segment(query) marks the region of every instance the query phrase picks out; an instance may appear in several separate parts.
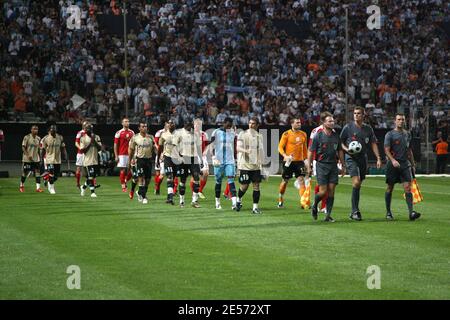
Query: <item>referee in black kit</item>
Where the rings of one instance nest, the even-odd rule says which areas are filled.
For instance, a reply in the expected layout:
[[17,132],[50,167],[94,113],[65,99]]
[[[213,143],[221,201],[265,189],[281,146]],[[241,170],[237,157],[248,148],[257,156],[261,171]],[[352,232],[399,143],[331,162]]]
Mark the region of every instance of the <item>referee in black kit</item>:
[[411,147],[410,148],[411,139],[411,135],[408,131],[404,129],[405,121],[405,114],[397,113],[395,117],[395,128],[387,133],[385,137],[384,144],[385,153],[387,158],[386,173],[386,179],[387,187],[385,195],[386,211],[387,209],[386,219],[393,220],[393,216],[391,210],[391,202],[393,189],[396,183],[403,183],[406,201],[409,213],[409,219],[412,221],[418,219],[421,215],[421,214],[413,210],[413,196],[411,190],[411,185],[415,163]]
[[342,165],[341,175],[344,176],[346,171],[344,159],[344,153],[342,149],[340,137],[334,130],[334,119],[331,113],[324,111],[321,115],[321,121],[323,125],[323,130],[319,131],[314,137],[308,151],[307,164],[307,177],[311,176],[311,166],[313,158],[313,154],[315,154],[316,166],[316,172],[317,182],[319,186],[319,191],[315,196],[314,203],[312,207],[311,212],[313,219],[317,221],[318,215],[318,204],[322,199],[326,193],[328,193],[327,206],[327,214],[324,222],[332,222],[336,221],[331,216],[334,200],[335,187],[338,183],[338,177],[339,173],[337,159],[338,157]]
[[[355,107],[353,113],[354,121],[346,124],[341,132],[340,136],[342,143],[342,149],[346,152],[345,156],[346,168],[352,180],[352,193],[351,200],[352,210],[350,214],[350,219],[358,221],[363,220],[359,209],[360,195],[360,190],[362,183],[365,179],[368,167],[368,156],[367,154],[369,145],[377,158],[377,169],[381,168],[382,163],[377,143],[377,139],[371,126],[363,122],[364,118],[364,108],[360,107]],[[359,153],[350,155],[348,147],[352,141],[357,141],[361,144],[362,148]]]

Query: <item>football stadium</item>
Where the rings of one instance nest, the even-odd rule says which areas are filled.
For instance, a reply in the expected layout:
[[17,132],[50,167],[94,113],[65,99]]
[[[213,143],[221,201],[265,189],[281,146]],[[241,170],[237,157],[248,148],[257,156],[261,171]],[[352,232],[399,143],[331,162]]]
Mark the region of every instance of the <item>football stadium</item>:
[[[450,298],[450,253],[449,84],[450,3],[439,0],[380,0],[362,1],[308,0],[215,0],[135,0],[69,0],[53,1],[7,0],[1,2],[0,62],[0,300],[239,300],[243,301],[308,300],[445,300]],[[263,304],[237,310],[231,305],[221,314],[264,314]],[[185,303],[177,314],[206,315]]]

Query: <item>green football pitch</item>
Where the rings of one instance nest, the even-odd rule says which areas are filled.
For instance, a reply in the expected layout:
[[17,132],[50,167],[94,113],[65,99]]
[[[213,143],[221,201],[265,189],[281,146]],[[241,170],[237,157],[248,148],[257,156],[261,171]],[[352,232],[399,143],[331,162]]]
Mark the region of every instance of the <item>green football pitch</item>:
[[[73,178],[61,178],[56,185],[56,195],[34,193],[34,179],[27,179],[25,193],[18,193],[18,179],[0,179],[0,299],[423,299],[450,299],[450,180],[445,178],[418,178],[425,200],[415,208],[424,215],[415,222],[408,221],[407,210],[399,185],[394,193],[392,206],[396,221],[385,221],[384,178],[368,178],[361,192],[361,209],[364,221],[358,222],[348,220],[351,187],[349,178],[341,179],[335,196],[334,223],[313,222],[309,211],[299,209],[297,190],[290,184],[286,194],[284,210],[276,207],[279,177],[272,177],[262,185],[261,205],[262,215],[251,215],[251,190],[246,194],[242,211],[238,213],[231,210],[231,201],[222,199],[222,211],[214,210],[213,176],[208,182],[201,209],[165,205],[165,192],[160,196],[153,195],[153,181],[149,189],[149,204],[145,205],[128,199],[128,195],[121,192],[118,177],[99,177],[101,188],[97,189],[98,198],[80,197]],[[81,290],[69,290],[66,283],[71,274],[66,271],[72,265],[79,266]],[[368,290],[368,266],[378,265],[380,289]]]

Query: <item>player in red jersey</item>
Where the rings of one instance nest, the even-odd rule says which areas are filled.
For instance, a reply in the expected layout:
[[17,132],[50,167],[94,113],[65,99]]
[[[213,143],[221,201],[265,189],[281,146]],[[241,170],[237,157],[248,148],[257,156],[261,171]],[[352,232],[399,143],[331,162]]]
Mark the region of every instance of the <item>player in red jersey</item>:
[[[201,199],[206,199],[206,198],[203,193],[203,190],[207,182],[209,174],[209,166],[207,160],[207,154],[208,138],[206,132],[201,129],[201,120],[195,120],[194,123],[194,131],[199,131],[201,136],[202,158],[202,162],[201,160],[202,165],[201,168],[200,183],[198,195]],[[194,180],[191,176],[190,187],[193,192],[194,188]]]
[[[164,163],[159,160],[158,156],[155,160],[155,189],[154,193],[157,195],[161,194],[160,193],[160,187],[163,181],[164,177]],[[168,122],[166,122],[163,128],[157,131],[154,136],[155,144],[159,150],[159,140],[162,134],[163,133],[167,130],[168,126]]]
[[[308,149],[312,142],[312,141],[316,134],[324,129],[323,125],[320,125],[312,130],[310,136],[310,138],[308,144]],[[321,211],[325,213],[326,213],[326,204],[328,196],[327,192],[322,199],[321,202]],[[316,160],[313,160],[313,175],[316,175]],[[317,183],[314,190],[314,194],[317,194],[319,191],[319,186]],[[313,156],[313,159],[315,159],[315,153]]]
[[123,192],[127,192],[127,188],[126,183],[131,179],[132,175],[131,170],[128,170],[129,159],[128,150],[129,146],[129,142],[135,134],[132,130],[129,129],[129,118],[123,118],[122,123],[123,128],[116,132],[114,140],[114,148],[115,160],[119,169],[120,167],[120,180]]
[[82,124],[82,130],[78,131],[76,137],[75,141],[75,145],[77,149],[76,166],[76,171],[75,175],[77,184],[77,188],[80,188],[80,183],[82,170],[83,166],[84,154],[81,150],[80,145],[80,140],[85,134],[85,129],[88,124],[89,124],[88,121],[83,121]]

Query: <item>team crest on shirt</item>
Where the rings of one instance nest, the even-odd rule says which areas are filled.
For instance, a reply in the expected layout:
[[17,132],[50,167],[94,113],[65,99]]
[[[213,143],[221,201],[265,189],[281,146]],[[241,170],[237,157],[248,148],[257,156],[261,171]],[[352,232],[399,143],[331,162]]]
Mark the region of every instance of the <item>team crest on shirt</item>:
[[296,137],[296,142],[300,142],[301,138],[300,140],[300,137]]
[[394,143],[398,145],[399,143],[400,145],[400,140],[395,140]]
[[369,137],[366,137],[365,139],[365,143],[368,144],[369,142]]
[[335,143],[333,146],[334,146],[334,150],[337,150],[338,146],[339,145]]

